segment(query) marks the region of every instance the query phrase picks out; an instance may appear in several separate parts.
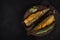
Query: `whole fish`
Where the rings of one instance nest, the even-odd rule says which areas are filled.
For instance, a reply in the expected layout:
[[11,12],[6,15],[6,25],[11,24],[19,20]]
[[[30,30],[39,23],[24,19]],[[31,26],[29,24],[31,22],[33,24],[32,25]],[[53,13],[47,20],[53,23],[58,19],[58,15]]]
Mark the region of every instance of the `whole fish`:
[[25,26],[29,26],[37,20],[42,16],[48,11],[51,9],[47,8],[41,11],[39,11],[30,15],[29,17],[24,20],[24,23],[27,25]]
[[35,27],[32,31],[32,32],[37,31],[41,29],[46,27],[47,26],[51,24],[55,21],[54,15],[51,15],[49,16],[44,20]]

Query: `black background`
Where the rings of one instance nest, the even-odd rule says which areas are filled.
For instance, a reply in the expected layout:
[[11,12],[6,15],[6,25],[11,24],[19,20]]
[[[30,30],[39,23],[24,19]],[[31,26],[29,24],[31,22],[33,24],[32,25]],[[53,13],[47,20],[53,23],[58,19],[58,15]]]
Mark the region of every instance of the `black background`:
[[[32,6],[35,5],[39,4],[43,1],[45,0],[39,1],[41,0],[2,0],[1,5],[2,3],[1,7],[2,5],[1,9],[0,18],[0,26],[1,24],[0,29],[1,30],[0,33],[1,37],[0,35],[1,39],[2,40],[36,40],[36,37],[27,36],[25,32],[24,26],[23,26],[21,22],[22,22],[24,15],[25,11]],[[44,37],[39,37],[38,40],[59,40],[60,38],[60,11],[59,13],[60,9],[60,3],[59,5],[60,1],[58,0],[48,0],[49,3],[55,7],[57,11],[56,15],[55,13],[56,23],[56,28],[53,32],[48,35]],[[47,1],[47,0],[46,0],[46,1]]]

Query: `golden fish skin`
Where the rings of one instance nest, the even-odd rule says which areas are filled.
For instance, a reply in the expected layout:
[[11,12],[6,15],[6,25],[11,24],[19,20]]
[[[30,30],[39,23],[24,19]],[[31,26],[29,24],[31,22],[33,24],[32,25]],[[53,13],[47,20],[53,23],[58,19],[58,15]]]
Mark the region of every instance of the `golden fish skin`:
[[44,28],[49,25],[55,21],[54,15],[52,15],[48,17],[36,26],[31,32],[33,32],[41,29]]
[[35,34],[43,34],[49,31],[54,28],[55,24],[54,22],[53,24],[48,27],[48,28],[41,30]]
[[48,11],[51,9],[48,8],[46,9],[45,9],[41,11],[39,11],[31,15],[26,19],[25,18],[24,23],[27,25],[25,26],[29,26],[38,19]]

